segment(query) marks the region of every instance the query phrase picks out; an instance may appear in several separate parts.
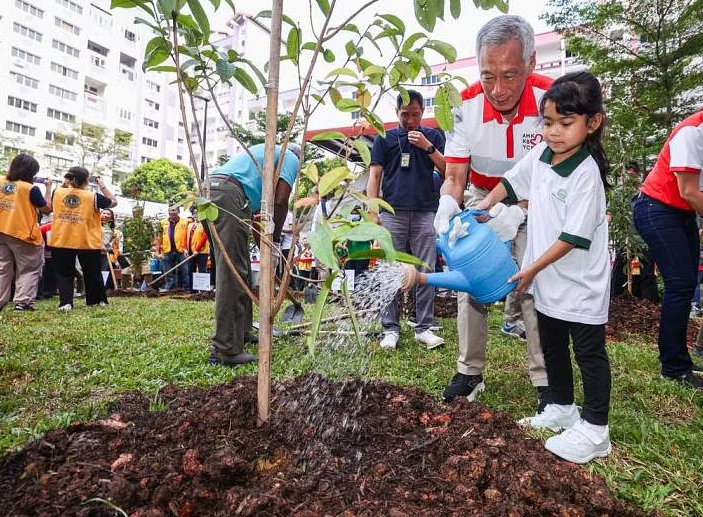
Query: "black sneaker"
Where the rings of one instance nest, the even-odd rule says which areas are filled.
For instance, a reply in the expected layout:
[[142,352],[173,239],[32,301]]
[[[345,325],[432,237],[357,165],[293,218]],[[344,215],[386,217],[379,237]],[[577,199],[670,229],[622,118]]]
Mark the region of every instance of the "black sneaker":
[[36,310],[34,306],[30,304],[19,304],[19,303],[15,305],[14,310],[17,311],[34,311]]
[[550,390],[548,386],[537,386],[538,398],[538,404],[536,414],[541,414],[544,410],[547,405],[553,402]]
[[671,377],[662,375],[662,378],[676,382],[693,389],[703,390],[703,379],[693,373],[693,371],[689,371],[682,375],[675,377]]
[[480,392],[484,391],[485,387],[482,375],[467,375],[457,372],[454,376],[449,384],[445,389],[443,393],[444,401],[449,402],[453,401],[458,396],[465,396],[469,401],[473,401]]

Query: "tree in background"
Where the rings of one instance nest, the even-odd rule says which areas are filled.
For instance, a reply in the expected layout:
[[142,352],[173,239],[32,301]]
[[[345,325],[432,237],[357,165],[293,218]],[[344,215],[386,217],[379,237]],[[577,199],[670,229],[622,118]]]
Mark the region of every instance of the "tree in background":
[[77,165],[84,167],[90,171],[91,175],[100,175],[107,176],[113,179],[113,174],[123,160],[129,158],[129,150],[133,137],[132,133],[116,129],[110,129],[102,126],[86,123],[75,124],[68,132],[54,132],[52,141],[43,145],[45,148],[58,150],[65,155],[71,156]]
[[[0,131],[0,172],[5,173],[12,159],[21,152],[27,153],[27,150],[19,149],[18,146],[21,139],[8,135],[7,133]],[[29,154],[33,154],[30,151]]]
[[124,237],[123,249],[125,254],[128,258],[133,278],[133,285],[138,286],[142,278],[142,269],[147,263],[151,255],[150,249],[159,224],[158,219],[154,218],[145,218],[143,214],[143,206],[137,205],[132,208],[132,217],[125,219],[122,225],[122,230]]
[[121,184],[122,191],[124,195],[135,199],[163,203],[169,203],[171,197],[181,192],[193,190],[195,185],[193,172],[188,167],[165,158],[145,162],[135,169]]

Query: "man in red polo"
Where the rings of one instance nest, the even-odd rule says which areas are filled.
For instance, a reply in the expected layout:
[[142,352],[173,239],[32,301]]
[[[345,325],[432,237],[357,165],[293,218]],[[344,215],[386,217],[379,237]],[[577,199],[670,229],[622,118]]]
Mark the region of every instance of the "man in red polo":
[[[542,124],[538,109],[539,100],[552,82],[550,78],[533,73],[535,64],[534,33],[528,22],[519,16],[505,15],[490,20],[478,32],[476,45],[480,79],[462,92],[463,104],[454,111],[454,129],[448,133],[445,151],[446,161],[446,175],[435,220],[435,230],[439,233],[447,232],[450,221],[459,210],[459,204],[464,202],[466,207],[475,206],[496,185],[508,170],[542,140]],[[444,391],[444,400],[449,401],[460,395],[472,400],[485,388],[483,376],[487,339],[487,308],[471,299],[467,293],[459,293],[457,322],[459,337],[459,355],[456,374]],[[546,370],[539,340],[536,315],[531,294],[516,294],[525,326],[530,380],[539,392],[538,413],[550,402]],[[526,222],[521,225],[513,244],[513,255],[520,266],[526,243]],[[466,200],[463,193],[469,179],[470,183]]]

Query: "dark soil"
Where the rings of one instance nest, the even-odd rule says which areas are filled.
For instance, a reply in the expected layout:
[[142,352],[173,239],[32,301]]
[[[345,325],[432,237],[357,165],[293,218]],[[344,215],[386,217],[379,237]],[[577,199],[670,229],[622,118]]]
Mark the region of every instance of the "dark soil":
[[[150,410],[151,398],[135,391],[112,403],[110,417],[51,431],[14,454],[0,458],[0,515],[9,517],[52,516],[111,517],[282,516],[314,517],[394,516],[641,516],[645,514],[614,498],[601,478],[576,465],[558,459],[545,450],[541,442],[527,437],[511,416],[462,399],[448,406],[417,390],[355,380],[332,382],[313,375],[272,387],[271,422],[259,428],[256,423],[256,378],[236,376],[230,384],[181,390],[167,386],[159,396],[168,405],[166,411]],[[612,300],[608,339],[622,339],[633,333],[656,337],[659,315],[659,306],[627,296]],[[436,297],[436,312],[439,317],[456,316],[456,298]],[[212,299],[212,293],[146,293],[188,299]],[[689,330],[694,339],[696,327]]]
[[21,451],[0,459],[0,506],[5,516],[72,516],[97,517],[121,515],[106,500],[132,517],[201,516],[468,516],[640,516],[644,514],[613,498],[603,480],[585,469],[552,457],[537,440],[528,439],[510,416],[464,400],[443,406],[423,392],[382,383],[369,384],[354,380],[333,383],[314,375],[274,387],[271,424],[256,427],[256,378],[240,377],[225,385],[182,391],[167,387],[160,395],[170,405],[165,412],[149,412],[149,397],[133,392],[115,403],[110,417],[91,423],[79,423],[50,432]]

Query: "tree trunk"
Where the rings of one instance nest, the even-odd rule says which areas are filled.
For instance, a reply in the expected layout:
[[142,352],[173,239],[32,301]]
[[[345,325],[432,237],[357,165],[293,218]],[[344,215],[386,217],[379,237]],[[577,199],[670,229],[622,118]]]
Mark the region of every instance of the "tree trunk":
[[264,226],[261,252],[259,334],[259,353],[257,399],[257,424],[262,425],[268,422],[270,407],[270,368],[273,321],[274,285],[274,276],[271,247],[273,228],[274,191],[276,178],[275,163],[275,153],[278,106],[278,89],[280,62],[280,47],[283,0],[273,0],[272,5],[269,68],[269,74],[267,88],[267,115],[264,165],[260,223]]

